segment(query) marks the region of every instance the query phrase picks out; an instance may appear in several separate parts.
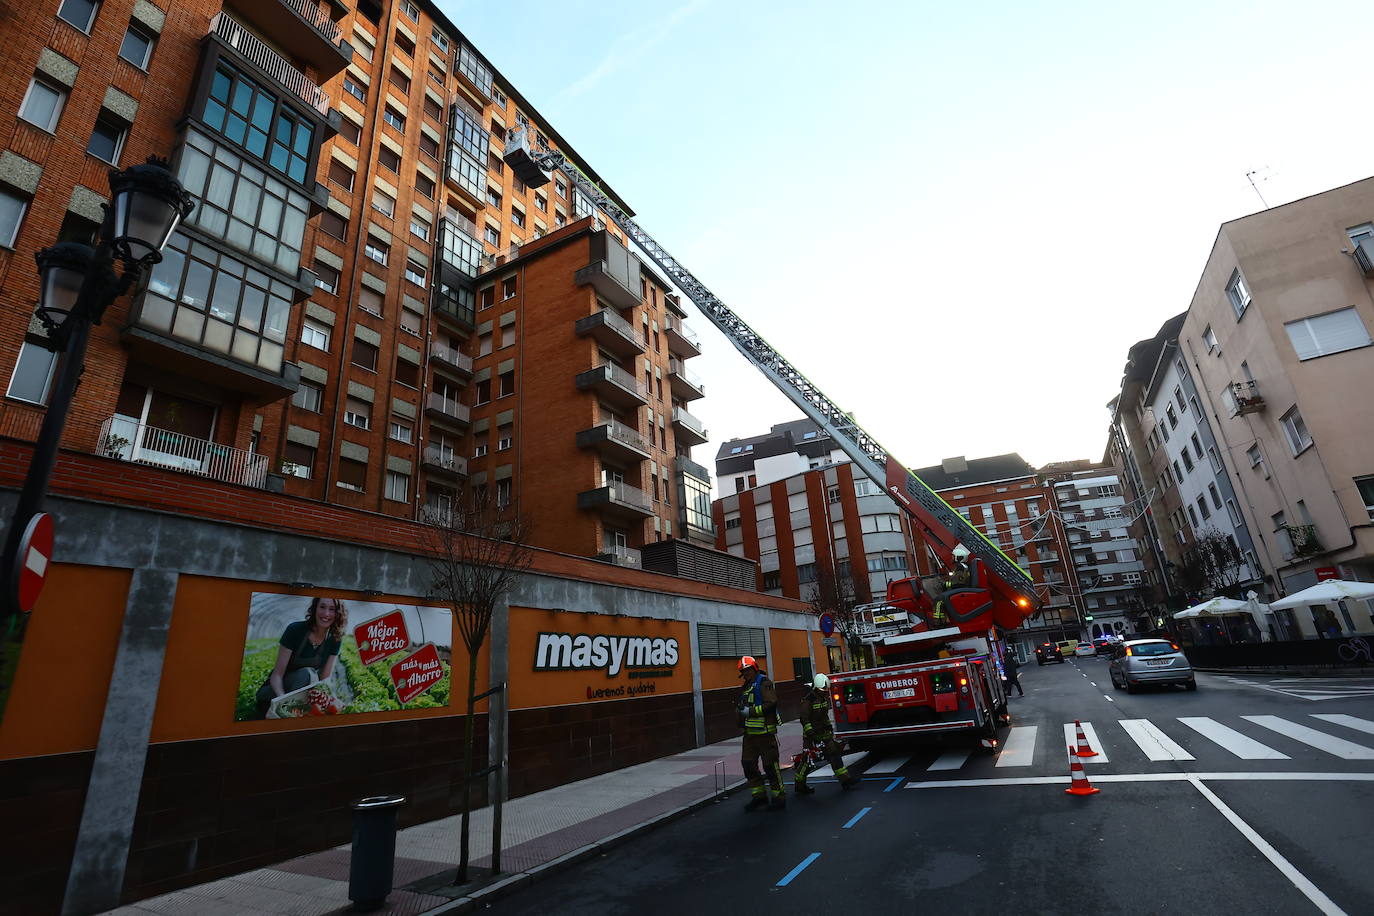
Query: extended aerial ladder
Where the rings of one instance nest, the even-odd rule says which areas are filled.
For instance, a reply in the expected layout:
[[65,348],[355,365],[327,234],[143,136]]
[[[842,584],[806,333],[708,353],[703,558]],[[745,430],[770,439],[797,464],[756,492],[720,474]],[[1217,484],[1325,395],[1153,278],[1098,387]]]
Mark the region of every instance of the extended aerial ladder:
[[561,153],[541,143],[538,150],[529,145],[528,131],[516,130],[508,137],[505,160],[532,187],[546,182],[552,169],[565,173],[577,189],[626,233],[747,359],[816,424],[830,435],[857,468],[891,495],[921,529],[929,546],[948,571],[959,565],[955,550],[961,544],[969,553],[969,580],[962,592],[986,591],[990,599],[961,602],[965,613],[953,612],[954,620],[963,628],[984,629],[993,622],[1009,630],[1040,609],[1042,602],[1029,575],[915,475],[893,457],[849,415],[845,413],[643,229],[625,211]]

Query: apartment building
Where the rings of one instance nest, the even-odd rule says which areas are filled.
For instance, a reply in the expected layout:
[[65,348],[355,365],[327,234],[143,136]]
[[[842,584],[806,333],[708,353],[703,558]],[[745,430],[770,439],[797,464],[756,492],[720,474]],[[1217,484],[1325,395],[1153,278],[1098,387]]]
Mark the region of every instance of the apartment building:
[[716,473],[722,493],[736,493],[810,469],[846,461],[848,458],[831,436],[810,419],[801,419],[773,425],[768,433],[753,437],[732,439],[720,445],[716,458]]
[[1028,573],[1044,602],[1042,609],[1023,623],[1014,639],[1028,649],[1041,638],[1072,638],[1081,634],[1085,605],[1070,563],[1071,551],[1067,533],[1055,512],[1055,491],[1042,480],[1035,468],[1016,453],[969,460],[962,457],[946,459],[939,465],[918,469],[913,472]]
[[708,434],[687,408],[705,389],[685,365],[700,347],[670,286],[646,267],[565,178],[533,167],[527,151],[542,143],[559,150],[627,212],[628,205],[432,3],[248,0],[155,5],[147,0],[54,0],[24,8],[6,27],[14,68],[0,98],[0,202],[0,366],[10,371],[0,433],[33,440],[56,364],[29,315],[38,293],[31,252],[59,240],[90,240],[101,219],[105,170],[163,155],[198,203],[145,282],[113,307],[96,333],[63,444],[68,448],[400,518],[442,515],[464,489],[481,489],[539,519],[533,535],[541,547],[633,565],[642,544],[678,536],[713,543],[704,496],[711,483],[689,454]]

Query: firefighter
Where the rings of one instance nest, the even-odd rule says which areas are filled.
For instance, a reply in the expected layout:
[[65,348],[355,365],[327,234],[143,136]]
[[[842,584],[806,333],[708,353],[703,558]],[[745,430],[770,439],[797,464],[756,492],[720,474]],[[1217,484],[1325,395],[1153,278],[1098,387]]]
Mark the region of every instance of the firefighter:
[[[745,732],[742,744],[742,767],[750,788],[751,798],[744,810],[753,811],[765,807],[780,809],[786,806],[781,774],[779,749],[776,734],[780,721],[777,710],[777,698],[774,686],[752,656],[743,656],[738,663],[739,674],[743,684],[738,706],[738,719]],[[771,802],[768,795],[768,787],[772,790]],[[762,759],[763,771],[758,768]]]
[[798,795],[812,794],[816,791],[806,783],[806,776],[810,768],[810,757],[807,751],[814,747],[820,747],[843,788],[847,789],[859,783],[858,777],[851,775],[843,762],[840,744],[834,738],[829,712],[830,704],[829,681],[825,674],[817,674],[804,690],[802,699],[800,720],[802,725],[805,749],[796,768],[794,790]]

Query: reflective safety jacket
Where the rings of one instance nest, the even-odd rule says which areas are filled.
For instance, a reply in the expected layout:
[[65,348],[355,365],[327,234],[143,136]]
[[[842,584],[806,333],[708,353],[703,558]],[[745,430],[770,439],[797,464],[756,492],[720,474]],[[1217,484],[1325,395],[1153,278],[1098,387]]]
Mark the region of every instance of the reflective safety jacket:
[[781,721],[777,712],[777,698],[773,682],[760,672],[743,690],[740,697],[739,706],[746,734],[775,734]]
[[822,691],[807,686],[802,695],[800,720],[804,735],[822,737],[832,733],[832,726],[830,718],[830,698],[827,691]]

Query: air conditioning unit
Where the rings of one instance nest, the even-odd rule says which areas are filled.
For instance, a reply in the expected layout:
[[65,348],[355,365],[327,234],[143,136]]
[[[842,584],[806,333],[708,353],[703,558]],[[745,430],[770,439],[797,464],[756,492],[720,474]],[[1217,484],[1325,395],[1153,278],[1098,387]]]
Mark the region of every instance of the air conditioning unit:
[[1367,277],[1374,277],[1374,238],[1368,238],[1360,241],[1355,248],[1353,255],[1356,262],[1363,274]]

